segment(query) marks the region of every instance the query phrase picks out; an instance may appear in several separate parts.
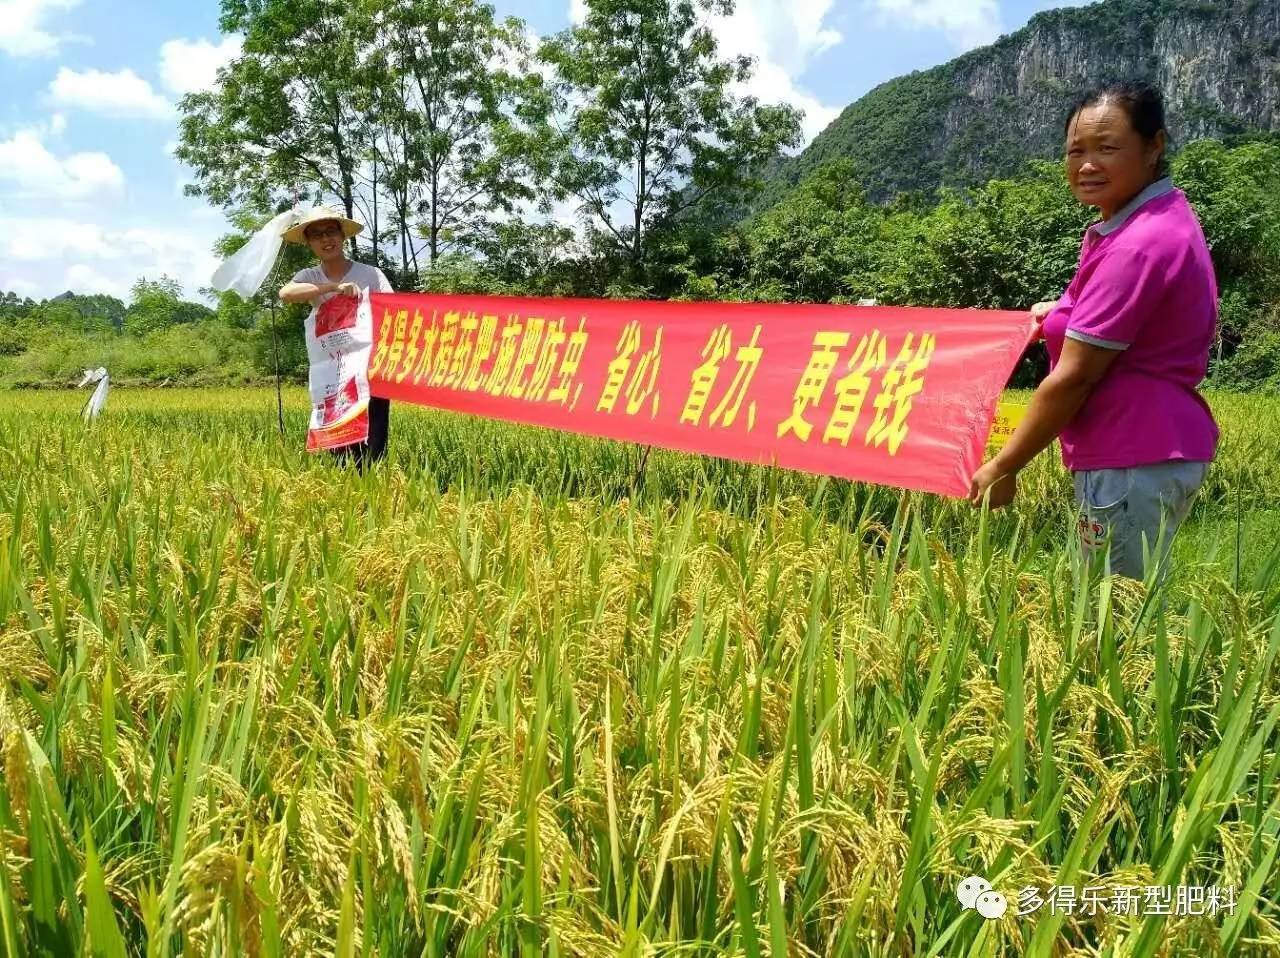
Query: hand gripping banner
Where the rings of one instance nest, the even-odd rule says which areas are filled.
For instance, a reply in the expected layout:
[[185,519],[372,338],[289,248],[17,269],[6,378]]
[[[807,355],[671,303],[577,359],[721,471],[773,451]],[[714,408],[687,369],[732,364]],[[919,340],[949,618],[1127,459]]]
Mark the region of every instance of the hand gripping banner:
[[652,302],[375,293],[368,379],[372,395],[461,412],[667,448],[960,497],[967,495],[971,476],[980,464],[1000,393],[1035,329],[1026,312],[844,306]]

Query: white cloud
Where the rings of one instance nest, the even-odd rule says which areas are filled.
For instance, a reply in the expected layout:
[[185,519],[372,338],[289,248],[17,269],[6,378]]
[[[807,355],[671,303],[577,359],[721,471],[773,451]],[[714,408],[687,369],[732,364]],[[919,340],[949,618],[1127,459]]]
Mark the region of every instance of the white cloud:
[[824,22],[832,7],[832,0],[745,0],[735,6],[733,14],[727,18],[716,18],[714,29],[721,52],[730,55],[747,55],[757,57],[763,63],[774,63],[792,77],[801,75],[813,58],[841,42],[843,38],[839,32]]
[[85,295],[101,293],[116,297],[127,302],[129,298],[129,292],[132,282],[118,276],[104,274],[90,266],[80,263],[68,267],[63,275],[62,285],[66,290]]
[[49,91],[52,102],[110,116],[127,117],[167,118],[173,114],[172,105],[152,89],[151,85],[130,69],[109,73],[92,69],[82,72],[62,67],[51,84]]
[[123,190],[125,179],[123,171],[105,153],[97,152],[74,153],[61,158],[54,155],[43,143],[40,130],[22,130],[6,141],[0,141],[0,187],[6,187],[0,195],[3,199],[76,200],[104,194],[118,194]]
[[0,278],[0,292],[11,292],[19,297],[30,298],[39,298],[39,288],[36,284],[15,276],[10,276],[6,278]]
[[756,97],[762,103],[786,102],[804,111],[802,126],[802,146],[806,145],[838,115],[841,108],[824,103],[798,81],[815,58],[843,42],[843,35],[825,22],[834,0],[742,0],[729,18],[715,18],[713,26],[720,52],[728,56],[749,56],[756,59],[752,77],[739,92]]
[[801,149],[806,146],[839,115],[841,108],[823,103],[815,95],[796,85],[788,74],[775,63],[761,60],[757,63],[751,79],[740,92],[754,96],[763,103],[785,102],[803,110]]
[[142,223],[109,225],[67,217],[47,216],[12,217],[0,215],[0,259],[7,259],[12,270],[34,295],[52,296],[68,289],[77,292],[105,292],[124,298],[138,277],[157,278],[165,273],[182,283],[188,296],[196,299],[199,289],[207,286],[218,261],[211,251],[214,240],[228,229],[224,220],[193,219],[176,226],[167,219],[164,224]]
[[49,115],[42,119],[16,124],[0,124],[0,139],[12,136],[18,132],[28,132],[33,134],[42,141],[60,137],[66,132],[68,125],[65,114],[58,112]]
[[968,50],[991,42],[999,37],[1003,30],[998,0],[873,0],[873,6],[889,21],[901,18],[903,26],[916,29],[933,29],[942,31],[959,50]]
[[225,36],[217,46],[204,38],[193,41],[182,39],[170,40],[162,45],[160,53],[160,76],[165,87],[173,94],[179,96],[208,89],[215,84],[217,70],[240,55],[243,47],[243,39],[237,35]]
[[72,258],[110,259],[119,256],[120,250],[109,244],[104,230],[96,224],[86,223],[63,217],[0,217],[0,254],[12,261],[31,263],[46,261],[60,261]]
[[60,48],[61,44],[72,37],[52,33],[47,28],[46,21],[53,12],[72,9],[80,0],[0,0],[0,51],[16,57],[54,55]]

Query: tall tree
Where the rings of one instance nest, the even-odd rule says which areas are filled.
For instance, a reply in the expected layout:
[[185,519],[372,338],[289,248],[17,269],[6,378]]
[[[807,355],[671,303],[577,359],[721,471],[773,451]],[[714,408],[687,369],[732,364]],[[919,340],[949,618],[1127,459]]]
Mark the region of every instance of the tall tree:
[[131,290],[132,301],[124,314],[123,325],[125,331],[137,335],[141,335],[179,325],[197,322],[212,317],[215,313],[204,305],[184,300],[181,284],[166,275],[157,280],[149,280],[144,277],[137,280]]
[[28,297],[19,297],[15,292],[0,292],[0,319],[8,319],[27,315],[36,304]]
[[513,212],[517,204],[533,199],[511,122],[530,83],[538,83],[529,73],[523,23],[513,18],[498,22],[491,6],[474,0],[373,0],[375,70],[381,81],[375,106],[386,149],[382,157],[401,230],[402,258],[406,257],[405,240],[416,224],[432,263],[451,248],[470,246]]
[[584,21],[544,43],[538,55],[554,72],[542,123],[535,124],[540,170],[559,198],[575,198],[596,239],[622,256],[638,279],[652,230],[704,202],[755,185],[750,173],[785,147],[799,143],[799,113],[792,106],[764,106],[751,97],[737,95],[733,89],[750,78],[752,63],[749,57],[721,58],[707,17],[732,13],[732,0],[587,0]]
[[223,70],[214,89],[185,97],[181,105],[180,141],[175,155],[194,170],[196,182],[187,191],[224,206],[246,203],[263,205],[299,186],[338,198],[348,216],[355,216],[361,146],[369,136],[360,96],[365,80],[359,54],[361,26],[367,22],[361,5],[337,0],[222,0],[221,29],[244,34],[243,54]]
[[26,314],[37,323],[58,328],[65,331],[88,332],[105,332],[119,329],[123,321],[125,306],[119,299],[103,294],[86,295],[67,292],[39,304],[33,304]]
[[195,170],[195,182],[188,190],[225,206],[269,207],[297,186],[310,195],[338,198],[347,215],[363,220],[371,230],[363,238],[379,249],[383,240],[398,241],[401,273],[418,267],[419,240],[432,261],[453,244],[463,244],[533,195],[522,172],[509,126],[525,79],[519,70],[525,59],[522,25],[514,19],[498,23],[491,6],[472,0],[222,0],[221,28],[245,34],[243,54],[221,73],[215,89],[184,98],[178,157]]

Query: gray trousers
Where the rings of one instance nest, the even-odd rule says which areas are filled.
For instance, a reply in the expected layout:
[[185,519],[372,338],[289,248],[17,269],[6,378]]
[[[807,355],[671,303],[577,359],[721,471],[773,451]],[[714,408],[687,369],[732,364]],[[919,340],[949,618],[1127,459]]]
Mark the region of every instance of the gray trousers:
[[1130,468],[1083,471],[1074,473],[1075,498],[1080,508],[1079,531],[1082,553],[1092,561],[1109,548],[1110,566],[1113,573],[1141,580],[1148,568],[1144,558],[1151,563],[1160,563],[1162,579],[1174,533],[1186,517],[1207,473],[1208,463],[1175,460]]

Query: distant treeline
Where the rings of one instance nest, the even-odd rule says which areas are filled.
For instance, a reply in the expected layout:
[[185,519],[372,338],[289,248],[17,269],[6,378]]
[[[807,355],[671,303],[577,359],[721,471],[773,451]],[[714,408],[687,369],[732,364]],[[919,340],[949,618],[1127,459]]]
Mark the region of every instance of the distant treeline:
[[[540,39],[478,0],[254,0],[222,0],[221,28],[244,36],[243,53],[220,70],[214,88],[184,98],[177,155],[193,173],[188,190],[229,212],[234,231],[216,249],[227,256],[277,212],[301,197],[335,204],[369,228],[352,243],[352,255],[382,267],[398,289],[613,297],[835,302],[868,298],[891,304],[1019,309],[1061,293],[1076,263],[1081,235],[1094,215],[1072,199],[1059,166],[1035,160],[1018,175],[971,188],[902,193],[886,203],[873,202],[857,167],[844,158],[818,168],[765,211],[743,220],[738,215],[783,153],[801,140],[799,111],[737,94],[754,69],[750,59],[720,55],[713,28],[724,0],[585,0],[580,21],[566,31]],[[106,364],[118,381],[236,381],[305,371],[301,309],[280,307],[273,294],[310,256],[305,248],[291,246],[253,303],[225,296],[212,308],[186,301],[173,281],[139,281],[128,304],[109,297],[66,296],[39,304],[6,295],[0,306],[0,383],[36,385],[72,380],[86,364]],[[1213,253],[1222,292],[1222,334],[1211,371],[1215,384],[1241,389],[1280,385],[1280,145],[1262,137],[1191,141],[1173,157],[1173,175],[1200,213]],[[1043,369],[1043,357],[1031,356],[1018,375],[1024,385]]]
[[[1082,233],[1094,215],[1074,201],[1058,167],[1034,163],[1025,176],[936,197],[902,196],[890,205],[870,204],[843,162],[823,167],[774,207],[746,223],[719,230],[684,220],[654,238],[639,283],[608,272],[608,258],[592,257],[569,238],[518,236],[492,256],[456,251],[441,256],[419,276],[405,275],[370,246],[356,251],[363,259],[380,261],[399,288],[507,294],[618,296],[787,302],[854,302],[867,297],[886,304],[1020,309],[1060,293],[1075,267]],[[145,382],[243,382],[271,376],[277,358],[286,377],[303,378],[306,361],[300,307],[269,307],[271,291],[308,260],[307,250],[290,246],[262,294],[250,304],[228,294],[212,308],[183,300],[177,282],[139,280],[128,305],[113,297],[68,295],[38,303],[7,294],[0,295],[0,384],[47,385],[71,381],[85,366],[104,364],[118,380]],[[1202,140],[1183,149],[1172,162],[1174,179],[1196,206],[1212,248],[1222,294],[1222,331],[1211,373],[1212,384],[1232,389],[1280,387],[1280,147],[1259,141],[1236,146]],[[1032,353],[1016,381],[1024,386],[1043,370],[1043,356]],[[280,351],[274,351],[270,325],[274,314]],[[223,246],[234,249],[245,236],[233,236]]]

